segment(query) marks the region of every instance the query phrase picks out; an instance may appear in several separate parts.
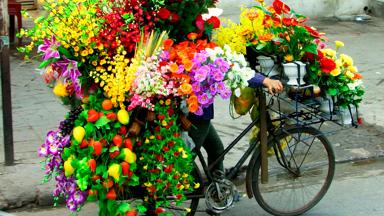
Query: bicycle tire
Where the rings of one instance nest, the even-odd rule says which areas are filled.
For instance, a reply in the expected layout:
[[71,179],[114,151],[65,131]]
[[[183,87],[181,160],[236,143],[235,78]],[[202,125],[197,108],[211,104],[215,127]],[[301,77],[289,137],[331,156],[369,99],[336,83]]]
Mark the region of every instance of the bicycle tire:
[[[172,215],[178,215],[194,216],[197,211],[198,206],[200,198],[196,196],[199,195],[203,194],[204,187],[203,183],[203,179],[201,175],[201,173],[198,167],[194,161],[194,168],[191,174],[194,178],[194,182],[200,184],[199,188],[193,190],[193,192],[186,192],[185,194],[187,199],[184,201],[185,206],[184,207],[180,206],[174,206],[164,207],[164,208],[168,214],[169,213]],[[190,212],[186,213],[186,211],[187,205],[190,210]]]
[[[253,167],[252,174],[252,189],[256,200],[263,209],[273,215],[289,216],[302,214],[312,208],[323,198],[330,186],[334,175],[335,167],[335,159],[334,152],[327,138],[318,130],[312,127],[304,127],[299,126],[286,129],[282,129],[272,138],[268,142],[269,149],[268,164],[269,178],[268,183],[261,183],[260,177],[261,159],[259,156]],[[307,164],[309,157],[315,157],[321,154],[324,156],[323,160],[311,164]],[[282,166],[282,160],[278,161],[278,159],[283,154],[288,158],[287,163],[291,169],[290,171]],[[310,193],[306,190],[315,189],[316,193]],[[300,148],[307,145],[308,149],[303,151]],[[303,157],[301,163],[297,162],[299,157]],[[296,190],[302,190],[301,194],[296,193]],[[290,193],[290,197],[285,195],[283,193]],[[296,201],[301,204],[296,205],[293,201]],[[304,135],[311,136],[305,139]],[[311,196],[305,199],[306,194]],[[299,146],[299,142],[305,144]],[[271,156],[271,149],[274,149]],[[309,146],[307,141],[311,141]],[[276,155],[276,151],[281,153]],[[301,196],[303,197],[295,197],[295,195]],[[277,149],[280,145],[281,150]],[[296,154],[298,158],[295,160]],[[293,139],[293,144],[290,143]],[[324,174],[324,176],[319,175]]]

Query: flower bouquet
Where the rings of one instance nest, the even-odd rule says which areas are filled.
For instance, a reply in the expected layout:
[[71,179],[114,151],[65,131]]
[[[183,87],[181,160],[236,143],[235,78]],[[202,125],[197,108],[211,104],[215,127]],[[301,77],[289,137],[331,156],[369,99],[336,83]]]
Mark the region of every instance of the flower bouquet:
[[[36,46],[38,54],[43,58],[40,67],[45,82],[70,110],[65,119],[56,130],[49,132],[44,143],[39,149],[40,156],[44,158],[44,167],[47,181],[54,179],[57,185],[53,193],[56,200],[63,197],[70,211],[80,211],[86,201],[97,200],[99,205],[99,215],[169,214],[166,209],[180,204],[186,199],[185,192],[190,192],[200,187],[193,177],[193,155],[181,137],[185,115],[191,113],[202,115],[204,109],[214,102],[215,97],[230,98],[232,92],[245,86],[254,73],[247,65],[244,56],[235,53],[228,47],[220,47],[208,40],[212,30],[220,25],[219,18],[205,13],[217,1],[211,0],[163,1],[141,0],[103,1],[105,0],[73,1],[64,0],[55,2],[48,0],[44,6],[47,14],[35,20],[35,28],[23,30],[19,35],[31,38],[31,43],[18,51],[29,54]],[[184,206],[181,214],[189,214],[194,210]]]

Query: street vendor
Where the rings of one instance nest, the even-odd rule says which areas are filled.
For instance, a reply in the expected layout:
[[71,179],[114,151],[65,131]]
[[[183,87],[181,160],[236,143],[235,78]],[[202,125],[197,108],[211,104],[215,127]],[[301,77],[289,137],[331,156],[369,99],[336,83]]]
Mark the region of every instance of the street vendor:
[[[211,123],[211,121],[214,117],[214,109],[212,105],[204,109],[204,115],[200,116],[192,114],[189,115],[189,119],[195,127],[192,127],[189,131],[189,135],[194,142],[197,148],[204,147],[207,153],[208,157],[208,165],[212,164],[221,154],[224,150],[223,144],[214,127]],[[278,80],[274,80],[267,77],[257,72],[256,76],[249,80],[248,81],[249,87],[255,88],[263,86],[266,87],[271,94],[283,92],[283,87],[282,83]],[[223,160],[215,166],[213,170],[219,170],[224,171]]]

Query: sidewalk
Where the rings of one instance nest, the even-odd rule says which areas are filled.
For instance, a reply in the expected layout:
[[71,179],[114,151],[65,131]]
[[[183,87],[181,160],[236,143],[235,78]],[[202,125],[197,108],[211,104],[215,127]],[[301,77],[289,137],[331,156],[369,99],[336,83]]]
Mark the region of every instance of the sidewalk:
[[[66,110],[53,95],[50,89],[45,86],[37,70],[38,62],[27,63],[22,61],[20,56],[14,51],[11,57],[11,75],[14,142],[16,165],[8,167],[3,166],[4,155],[3,150],[3,135],[0,136],[0,211],[23,206],[44,205],[52,205],[51,192],[53,188],[53,182],[42,185],[43,173],[37,153],[37,149],[43,141],[47,132],[52,129],[56,129],[58,124],[64,117]],[[360,109],[362,116],[365,120],[365,124],[360,128],[340,131],[336,134],[328,137],[334,145],[337,160],[341,162],[358,159],[382,156],[384,155],[384,118],[382,114],[384,106],[384,96],[380,93],[384,92],[384,63],[381,59],[384,55],[384,42],[381,37],[384,33],[384,19],[374,19],[366,23],[327,21],[312,21],[312,25],[318,28],[321,32],[326,32],[330,40],[341,40],[347,45],[343,49],[345,53],[352,56],[363,75],[366,88],[365,99]],[[214,124],[222,137],[224,143],[229,143],[239,132],[244,127],[248,117],[237,120],[231,120],[228,111],[228,101],[217,101]],[[235,149],[226,159],[226,167],[232,166],[235,158],[242,154],[248,144],[244,142]],[[331,132],[340,128],[330,125],[325,125],[324,129]],[[0,130],[3,129],[1,123]]]

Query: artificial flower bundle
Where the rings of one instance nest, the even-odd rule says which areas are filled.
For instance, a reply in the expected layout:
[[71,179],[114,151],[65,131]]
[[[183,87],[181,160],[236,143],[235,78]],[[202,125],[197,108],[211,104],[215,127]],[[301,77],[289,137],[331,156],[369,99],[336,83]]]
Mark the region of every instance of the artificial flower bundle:
[[[87,200],[97,200],[99,204],[99,215],[131,215],[153,213],[166,215],[165,207],[179,204],[186,199],[185,193],[198,189],[200,185],[193,178],[193,155],[181,137],[186,115],[190,113],[203,116],[205,108],[213,104],[216,97],[230,99],[233,92],[242,93],[255,73],[249,66],[244,56],[246,46],[255,47],[258,52],[268,54],[280,54],[281,59],[289,60],[306,59],[310,64],[309,81],[317,84],[333,95],[342,95],[341,104],[358,103],[362,94],[360,76],[348,57],[344,55],[337,56],[322,46],[323,36],[304,24],[305,19],[291,10],[288,6],[279,0],[275,0],[271,6],[266,6],[261,0],[262,6],[242,11],[240,26],[230,22],[224,29],[212,8],[217,0],[187,0],[183,1],[169,0],[127,0],[117,1],[95,0],[62,0],[58,1],[48,0],[44,6],[48,14],[35,20],[36,26],[32,29],[20,31],[20,35],[31,38],[31,44],[18,49],[29,54],[36,45],[43,61],[40,65],[43,78],[53,91],[71,110],[57,130],[48,133],[45,142],[39,149],[40,156],[44,157],[46,180],[54,179],[57,183],[53,194],[56,200],[63,196],[70,211],[80,211]],[[213,29],[217,29],[213,37],[217,44],[210,40]],[[182,214],[187,214],[192,210],[187,207]],[[300,37],[292,36],[299,31]],[[306,45],[301,44],[304,36]]]
[[[66,117],[57,130],[48,133],[45,142],[39,149],[40,156],[45,158],[44,164],[47,181],[53,178],[57,183],[53,194],[56,200],[63,197],[70,211],[80,211],[86,201],[97,200],[99,205],[99,215],[133,215],[149,213],[168,214],[164,207],[180,204],[185,199],[185,192],[198,189],[200,185],[193,178],[193,155],[182,139],[183,124],[188,113],[203,115],[204,109],[211,105],[218,96],[224,99],[229,99],[233,91],[248,86],[247,80],[254,76],[254,71],[249,68],[243,55],[237,54],[227,46],[220,47],[208,40],[213,29],[220,26],[220,20],[215,16],[204,14],[216,1],[212,0],[164,1],[138,0],[110,1],[98,0],[50,1],[43,6],[47,11],[46,15],[35,20],[36,26],[31,29],[22,31],[19,35],[29,37],[33,42],[19,50],[29,54],[36,45],[43,61],[40,65],[45,82],[70,110]],[[187,207],[180,214],[187,214],[192,210]],[[173,197],[171,201],[166,198]]]
[[238,24],[231,21],[227,21],[227,25],[214,30],[214,38],[220,46],[227,45],[237,52],[245,54],[250,50],[256,51],[257,55],[271,56],[275,56],[278,64],[296,61],[300,61],[304,62],[308,65],[305,77],[306,84],[312,84],[320,87],[324,96],[328,95],[337,97],[336,105],[344,108],[350,106],[358,106],[361,102],[364,91],[362,84],[362,76],[358,72],[350,56],[343,54],[338,54],[339,48],[345,45],[338,41],[336,43],[336,50],[326,47],[326,40],[324,33],[320,33],[313,27],[306,24],[307,18],[302,15],[297,13],[286,4],[280,0],[274,0],[271,5],[267,5],[263,0],[260,0],[260,5],[249,8],[242,9],[240,16],[240,23]]

